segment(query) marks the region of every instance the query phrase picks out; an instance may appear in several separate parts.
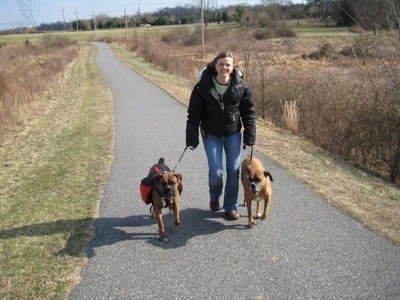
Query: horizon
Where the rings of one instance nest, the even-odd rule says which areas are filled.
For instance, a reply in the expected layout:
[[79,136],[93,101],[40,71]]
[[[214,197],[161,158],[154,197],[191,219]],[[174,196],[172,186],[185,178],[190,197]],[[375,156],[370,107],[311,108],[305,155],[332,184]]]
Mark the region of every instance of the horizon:
[[[93,15],[106,14],[111,17],[144,13],[155,12],[166,7],[172,8],[179,6],[191,6],[200,5],[200,0],[147,0],[145,4],[137,3],[133,3],[127,0],[116,0],[111,6],[108,0],[88,0],[80,1],[79,5],[76,1],[67,2],[56,0],[2,0],[0,3],[0,30],[11,29],[21,27],[34,27],[43,24],[55,23],[64,21],[68,23],[72,22],[76,20],[89,19],[93,18]],[[208,0],[209,5],[213,7],[226,7],[232,5],[244,4],[251,5],[258,5],[262,4],[262,0],[249,0],[245,1],[239,0]],[[292,4],[298,4],[305,3],[305,0],[292,0]],[[25,4],[21,10],[18,3]],[[31,8],[27,7],[27,2],[31,2]]]

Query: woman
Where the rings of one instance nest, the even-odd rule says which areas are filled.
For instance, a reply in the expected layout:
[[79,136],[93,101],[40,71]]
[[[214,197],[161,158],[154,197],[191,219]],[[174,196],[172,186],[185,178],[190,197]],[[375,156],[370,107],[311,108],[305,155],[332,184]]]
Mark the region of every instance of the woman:
[[186,145],[191,149],[195,149],[199,143],[199,127],[201,133],[208,162],[209,172],[208,176],[210,209],[216,211],[220,210],[219,198],[222,194],[223,186],[223,152],[225,152],[226,160],[226,182],[224,192],[223,209],[228,220],[236,220],[240,218],[238,211],[239,172],[242,138],[241,128],[244,128],[243,135],[243,145],[255,145],[256,127],[255,121],[256,117],[253,98],[250,87],[243,80],[240,71],[234,68],[235,62],[231,52],[222,52],[215,57],[201,74],[201,78],[192,91],[189,104],[186,132]]

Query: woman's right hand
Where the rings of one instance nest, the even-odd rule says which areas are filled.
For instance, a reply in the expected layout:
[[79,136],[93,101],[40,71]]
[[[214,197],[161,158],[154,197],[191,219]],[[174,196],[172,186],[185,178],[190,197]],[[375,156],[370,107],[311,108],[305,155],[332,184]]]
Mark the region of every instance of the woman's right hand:
[[189,134],[187,134],[186,139],[186,145],[189,149],[193,150],[197,147],[199,143],[199,139],[197,135],[197,137]]

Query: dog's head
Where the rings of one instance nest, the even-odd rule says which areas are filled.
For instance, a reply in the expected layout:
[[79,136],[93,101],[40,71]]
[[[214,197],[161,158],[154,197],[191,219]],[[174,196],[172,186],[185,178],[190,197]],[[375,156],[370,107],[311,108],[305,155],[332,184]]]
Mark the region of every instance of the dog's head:
[[155,175],[154,184],[156,189],[162,199],[165,203],[164,208],[172,204],[182,192],[183,186],[182,179],[182,175],[178,173],[172,172],[161,172]]
[[253,194],[256,195],[262,190],[268,177],[269,177],[272,182],[273,180],[271,174],[265,170],[255,169],[250,165],[247,169],[247,178],[249,186],[250,189]]

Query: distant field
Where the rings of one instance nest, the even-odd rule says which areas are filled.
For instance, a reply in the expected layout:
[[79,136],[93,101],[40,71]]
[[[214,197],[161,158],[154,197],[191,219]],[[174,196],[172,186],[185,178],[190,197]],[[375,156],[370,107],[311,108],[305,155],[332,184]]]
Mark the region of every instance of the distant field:
[[[125,28],[111,29],[104,29],[93,31],[60,31],[22,34],[4,35],[0,35],[0,42],[11,43],[23,43],[28,39],[32,44],[37,40],[42,39],[43,35],[50,34],[64,35],[72,39],[84,42],[109,36],[124,38],[128,35],[128,39],[132,39],[137,34],[139,35],[151,32],[164,33],[179,27],[200,28],[200,24],[190,24],[186,25],[174,25],[162,26],[140,27],[130,27],[126,30]],[[304,20],[300,20],[299,25],[294,21],[289,21],[281,26],[286,26],[301,36],[326,34],[338,35],[338,34],[342,35],[348,33],[348,28],[341,28],[333,27],[331,23],[329,27],[324,24]],[[208,29],[215,28],[227,28],[238,27],[237,23],[231,23],[217,24],[208,24],[206,28]]]

